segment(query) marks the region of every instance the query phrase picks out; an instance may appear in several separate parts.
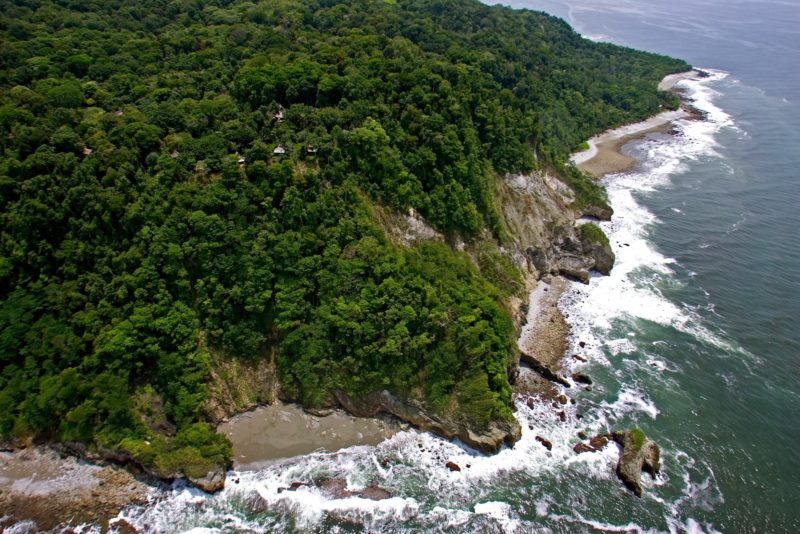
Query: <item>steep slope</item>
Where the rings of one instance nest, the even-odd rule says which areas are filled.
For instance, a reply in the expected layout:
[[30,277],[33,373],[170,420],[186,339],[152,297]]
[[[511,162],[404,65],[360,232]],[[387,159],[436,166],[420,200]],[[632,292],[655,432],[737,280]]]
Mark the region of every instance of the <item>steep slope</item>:
[[[0,228],[0,432],[8,441],[57,440],[142,466],[162,477],[198,477],[227,465],[231,447],[209,421],[279,394],[313,409],[340,403],[358,413],[383,409],[490,451],[516,438],[508,374],[517,361],[509,298],[522,290],[520,267],[535,274],[553,271],[582,277],[603,258],[571,225],[576,214],[610,215],[600,187],[564,162],[580,141],[608,127],[639,119],[677,102],[655,86],[665,74],[689,68],[684,62],[582,39],[562,21],[539,13],[486,6],[471,0],[374,2],[202,1],[81,2],[40,0],[2,5],[0,57]],[[412,225],[437,239],[404,239],[385,224],[410,212]]]

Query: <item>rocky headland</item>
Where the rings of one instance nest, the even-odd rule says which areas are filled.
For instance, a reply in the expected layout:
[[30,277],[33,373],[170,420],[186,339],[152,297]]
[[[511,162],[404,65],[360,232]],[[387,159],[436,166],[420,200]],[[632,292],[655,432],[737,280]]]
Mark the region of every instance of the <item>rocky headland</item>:
[[[559,386],[568,387],[583,380],[563,377],[562,366],[569,329],[557,303],[570,278],[587,284],[592,271],[609,274],[615,259],[609,243],[588,219],[609,220],[613,214],[608,206],[591,204],[575,209],[575,191],[553,171],[543,171],[529,174],[510,174],[498,180],[496,194],[503,222],[512,241],[503,250],[523,272],[528,298],[513,297],[508,304],[519,333],[519,356],[507,372],[516,394],[552,402],[557,412],[569,399],[558,394]],[[39,530],[91,522],[106,528],[123,506],[146,501],[150,485],[166,477],[145,470],[130,458],[108,451],[88,451],[72,448],[54,449],[15,445],[0,457],[0,507],[7,521],[31,521]],[[320,418],[339,408],[354,416],[371,418],[384,414],[424,431],[459,440],[481,452],[492,454],[504,446],[513,446],[522,432],[517,421],[493,421],[482,427],[458,418],[434,414],[421,400],[400,397],[384,389],[355,400],[341,391],[332,391],[327,405],[308,412]],[[294,400],[282,392],[275,367],[274,347],[270,356],[252,364],[217,356],[209,382],[210,395],[204,410],[207,420],[222,426],[233,417],[260,406]],[[674,112],[666,112],[642,123],[607,132],[591,140],[589,150],[572,158],[577,167],[597,177],[629,169],[635,162],[619,152],[624,144],[653,132],[671,132],[671,121],[692,116],[693,111],[686,107]],[[637,495],[641,495],[641,470],[655,475],[659,469],[659,447],[638,429],[599,436],[575,446],[576,453],[597,451],[613,440],[622,447],[616,475]],[[415,213],[399,216],[382,212],[377,215],[391,240],[410,247],[422,240],[446,240]],[[334,496],[360,496],[374,500],[390,496],[378,486],[351,493],[340,480],[321,481],[319,486]],[[220,466],[203,476],[185,478],[201,489],[211,492],[224,488],[226,466]],[[674,91],[674,84],[687,77],[703,75],[696,71],[666,77],[659,88]],[[535,438],[548,450],[554,446],[545,436]],[[165,479],[182,478],[179,473]],[[52,467],[42,472],[39,465]]]

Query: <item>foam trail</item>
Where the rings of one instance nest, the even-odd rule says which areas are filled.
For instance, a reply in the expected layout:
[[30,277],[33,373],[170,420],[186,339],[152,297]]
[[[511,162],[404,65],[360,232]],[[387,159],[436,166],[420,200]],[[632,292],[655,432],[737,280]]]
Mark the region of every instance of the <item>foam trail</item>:
[[638,201],[639,197],[669,185],[672,177],[687,171],[689,162],[707,158],[717,158],[715,135],[724,128],[736,128],[731,117],[713,102],[719,93],[708,86],[727,77],[725,72],[708,69],[709,77],[704,79],[684,79],[677,84],[692,102],[693,106],[705,114],[706,120],[680,119],[674,122],[679,133],[668,139],[652,139],[641,143],[646,156],[640,168],[635,171],[608,176],[604,179],[610,203],[616,212],[611,222],[601,222],[616,255],[616,262],[610,277],[593,277],[590,287],[574,284],[562,299],[561,308],[570,315],[574,342],[592,340],[593,350],[585,351],[600,362],[609,364],[599,349],[604,345],[602,340],[617,320],[626,318],[643,320],[674,328],[730,352],[740,351],[726,340],[704,327],[695,313],[668,300],[656,286],[661,281],[671,279],[674,260],[663,255],[655,249],[649,239],[649,228],[659,223],[658,219]]

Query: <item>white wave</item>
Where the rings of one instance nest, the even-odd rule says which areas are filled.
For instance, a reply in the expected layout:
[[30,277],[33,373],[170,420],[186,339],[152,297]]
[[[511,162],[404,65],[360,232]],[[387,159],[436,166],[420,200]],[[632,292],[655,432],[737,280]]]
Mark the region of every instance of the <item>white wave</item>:
[[722,534],[721,532],[713,528],[713,525],[706,523],[707,524],[702,524],[692,518],[688,518],[685,522],[675,521],[670,522],[670,533],[679,534],[677,533],[686,534]]
[[727,73],[711,69],[704,69],[710,76],[702,79],[684,79],[677,84],[694,106],[705,114],[705,120],[676,119],[677,135],[666,138],[661,137],[645,140],[640,147],[644,154],[642,165],[635,171],[608,176],[604,180],[615,215],[612,221],[600,223],[609,238],[616,257],[615,267],[609,277],[593,276],[589,287],[573,284],[560,303],[561,309],[570,315],[574,341],[591,340],[596,349],[589,354],[597,361],[609,365],[600,350],[602,340],[617,320],[639,319],[674,328],[730,352],[741,350],[704,327],[696,314],[666,298],[656,286],[675,277],[671,267],[675,260],[656,251],[649,238],[650,228],[660,223],[657,217],[641,204],[640,198],[670,184],[672,178],[687,171],[690,162],[707,158],[718,158],[715,135],[724,128],[736,128],[730,115],[714,104],[714,99],[720,94],[710,86],[726,77]]
[[[604,353],[613,355],[645,351],[645,347],[637,347],[634,334],[627,338],[604,341],[615,323],[632,319],[649,321],[687,333],[702,341],[719,347],[730,353],[743,351],[722,336],[707,329],[694,309],[684,304],[670,302],[657,287],[675,280],[671,265],[675,261],[656,251],[649,240],[649,230],[660,221],[640,202],[641,198],[669,185],[673,177],[687,171],[691,162],[709,158],[718,158],[716,136],[723,128],[737,128],[731,117],[713,102],[719,94],[710,86],[728,76],[724,72],[705,69],[711,76],[701,80],[686,79],[678,84],[697,109],[705,114],[705,120],[676,120],[677,136],[642,141],[640,148],[644,155],[641,166],[632,172],[610,176],[605,180],[610,202],[615,211],[614,221],[600,223],[608,235],[617,259],[614,269],[609,277],[592,277],[589,287],[573,283],[560,304],[573,330],[571,347],[574,351],[579,340],[585,343],[584,353],[592,357],[590,364],[611,365]],[[710,467],[706,466],[709,477],[698,483],[693,481],[689,471],[695,462],[682,453],[688,465],[664,459],[663,474],[655,481],[643,480],[644,484],[658,486],[668,484],[670,469],[677,470],[683,481],[683,491],[675,502],[667,502],[648,492],[651,498],[661,502],[666,508],[665,518],[670,532],[716,532],[711,524],[702,524],[681,512],[685,504],[710,510],[722,497]],[[622,386],[616,401],[602,401],[597,412],[599,424],[609,426],[618,418],[645,414],[655,420],[659,413],[658,407],[637,384]],[[566,520],[575,520],[601,530],[642,532],[646,530],[637,524],[615,525],[579,517]],[[650,356],[643,360],[657,372],[670,369],[669,362]]]
[[474,505],[475,514],[487,515],[499,523],[505,532],[515,532],[519,530],[521,526],[520,520],[515,517],[510,505],[504,502],[487,502]]
[[612,355],[625,354],[629,354],[634,352],[637,350],[637,346],[628,338],[621,338],[621,339],[608,340],[605,344],[608,348]]
[[[37,524],[33,521],[28,520],[24,521],[20,521],[8,526],[4,526],[3,529],[4,534],[28,534],[32,532],[37,532],[38,530]],[[6,520],[12,520],[11,516],[2,516],[0,519],[4,520],[4,525]]]
[[615,401],[610,403],[605,401],[601,404],[609,413],[619,418],[632,413],[643,413],[655,420],[660,412],[652,400],[650,400],[644,392],[633,388],[629,386],[624,386]]

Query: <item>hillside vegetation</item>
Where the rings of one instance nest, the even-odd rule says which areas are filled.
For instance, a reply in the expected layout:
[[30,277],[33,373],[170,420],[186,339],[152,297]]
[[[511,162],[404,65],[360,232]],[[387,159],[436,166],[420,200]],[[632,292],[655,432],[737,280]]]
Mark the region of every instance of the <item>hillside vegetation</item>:
[[492,420],[511,420],[508,368],[514,360],[513,325],[504,303],[519,276],[504,256],[489,253],[479,262],[441,242],[400,248],[370,215],[376,205],[405,214],[411,207],[451,241],[504,240],[492,192],[496,175],[547,169],[561,173],[576,188],[576,207],[603,201],[601,189],[565,163],[570,152],[593,133],[678,105],[673,96],[655,89],[663,75],[689,68],[684,62],[583,39],[557,18],[462,0],[375,1],[23,0],[0,2],[0,434],[6,439],[55,440],[120,451],[162,476],[199,475],[230,458],[230,444],[205,421],[202,411],[213,353],[241,359],[261,359],[277,345],[277,369],[284,394],[312,407],[329,404],[332,389],[356,398],[383,388],[480,429]]

